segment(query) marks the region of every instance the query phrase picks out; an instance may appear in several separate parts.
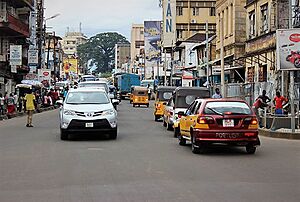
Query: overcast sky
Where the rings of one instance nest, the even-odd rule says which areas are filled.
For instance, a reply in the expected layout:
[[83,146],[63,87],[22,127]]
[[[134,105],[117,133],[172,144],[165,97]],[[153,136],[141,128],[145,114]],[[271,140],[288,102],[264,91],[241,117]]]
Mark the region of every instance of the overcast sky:
[[47,21],[47,27],[54,27],[47,30],[50,31],[56,31],[57,34],[63,36],[69,27],[71,31],[78,31],[80,21],[82,24],[82,31],[89,37],[101,32],[116,31],[123,35],[130,40],[130,32],[132,23],[143,23],[144,20],[161,20],[161,8],[159,8],[159,0],[85,0],[81,1],[77,0],[45,0],[45,19],[59,13],[61,15],[57,17]]

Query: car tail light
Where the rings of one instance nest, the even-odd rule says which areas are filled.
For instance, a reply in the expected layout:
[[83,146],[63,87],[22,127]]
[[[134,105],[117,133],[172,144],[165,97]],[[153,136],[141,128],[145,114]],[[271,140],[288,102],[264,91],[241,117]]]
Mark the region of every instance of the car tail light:
[[209,129],[209,124],[214,124],[215,122],[213,118],[212,117],[208,117],[204,116],[206,117],[199,116],[197,119],[198,127],[201,129]]
[[250,117],[248,118],[247,118],[244,120],[245,124],[249,125],[248,128],[249,129],[258,129],[258,122],[257,118],[254,118]]

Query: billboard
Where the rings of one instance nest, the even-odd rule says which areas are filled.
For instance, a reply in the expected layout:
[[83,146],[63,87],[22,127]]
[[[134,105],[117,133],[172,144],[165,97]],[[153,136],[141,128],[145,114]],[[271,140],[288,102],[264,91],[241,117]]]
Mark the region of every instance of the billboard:
[[162,38],[163,47],[173,47],[175,42],[176,42],[176,0],[164,0],[163,3],[163,40]]
[[78,72],[78,59],[70,58],[64,58],[63,62],[64,72],[66,73],[71,73],[69,72],[76,73]]
[[148,78],[152,77],[154,73],[155,69],[156,69],[160,59],[161,33],[161,21],[145,21],[144,24],[144,30],[145,50],[145,54],[146,62],[145,60],[146,73],[145,77]]
[[281,30],[277,30],[276,37],[277,35],[277,70],[300,70],[300,29],[279,29]]

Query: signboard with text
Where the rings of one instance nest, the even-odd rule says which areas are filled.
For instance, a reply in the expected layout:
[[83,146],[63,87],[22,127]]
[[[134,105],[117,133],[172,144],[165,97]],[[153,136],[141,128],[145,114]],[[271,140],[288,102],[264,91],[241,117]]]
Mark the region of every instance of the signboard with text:
[[163,3],[163,40],[162,38],[163,47],[173,47],[175,42],[176,42],[176,32],[175,34],[176,28],[176,0],[164,0]]
[[22,65],[22,46],[20,45],[10,45],[10,65],[13,66]]

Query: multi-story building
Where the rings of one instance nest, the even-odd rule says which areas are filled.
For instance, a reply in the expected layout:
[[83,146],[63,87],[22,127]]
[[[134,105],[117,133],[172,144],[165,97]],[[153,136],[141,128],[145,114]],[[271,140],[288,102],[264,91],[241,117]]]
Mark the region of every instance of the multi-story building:
[[288,28],[289,24],[289,10],[287,6],[289,4],[289,0],[247,0],[245,7],[247,11],[246,24],[247,41],[246,42],[246,82],[253,83],[263,82],[267,82],[275,83],[280,80],[276,72],[276,30],[281,29]]
[[83,44],[87,42],[87,38],[83,33],[79,32],[67,32],[65,36],[64,38],[63,36],[62,44],[64,53],[69,56],[76,55],[77,55],[77,46]]
[[[222,42],[223,42],[225,67],[225,81],[230,83],[239,82],[245,82],[245,71],[244,60],[239,59],[245,55],[246,27],[246,10],[244,7],[246,4],[246,0],[216,0],[216,12],[217,34],[216,49],[217,53],[215,65],[213,71],[217,72],[220,68],[220,55]],[[220,78],[216,80],[220,81]]]
[[[26,39],[30,37],[30,32],[29,21],[30,13],[34,8],[34,0],[20,0],[16,1],[6,0],[0,0],[0,60],[0,92],[2,93],[5,91],[9,92],[14,91],[14,86],[22,80],[24,75],[29,72],[27,61],[28,61],[28,51],[29,45]],[[20,45],[22,48],[22,58],[21,65],[17,65],[15,69],[11,68],[9,58],[10,49],[10,45]]]
[[133,24],[131,30],[131,45],[130,52],[131,58],[130,56],[131,62],[131,66],[132,72],[141,74],[143,71],[142,69],[144,65],[144,25],[142,24]]
[[[131,47],[130,43],[119,43],[115,45],[115,72],[129,72],[130,58],[130,51]],[[125,63],[128,68],[126,69],[122,69],[122,67]]]

